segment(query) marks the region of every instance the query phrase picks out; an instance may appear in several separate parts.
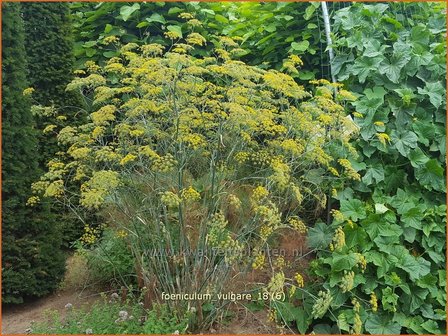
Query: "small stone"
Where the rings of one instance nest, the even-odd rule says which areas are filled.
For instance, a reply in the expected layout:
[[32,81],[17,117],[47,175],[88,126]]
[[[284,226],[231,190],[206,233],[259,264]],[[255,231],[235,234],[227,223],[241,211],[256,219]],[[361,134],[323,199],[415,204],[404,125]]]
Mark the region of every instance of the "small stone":
[[67,303],[65,306],[66,309],[72,309],[73,307],[73,305],[71,303]]
[[87,328],[89,329],[86,329],[85,334],[93,334],[93,330],[91,328]]

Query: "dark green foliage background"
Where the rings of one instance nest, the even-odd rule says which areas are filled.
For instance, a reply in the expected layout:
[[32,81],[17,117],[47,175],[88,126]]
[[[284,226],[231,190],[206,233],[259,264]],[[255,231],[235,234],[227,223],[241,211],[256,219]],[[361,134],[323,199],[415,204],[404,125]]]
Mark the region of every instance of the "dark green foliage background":
[[27,64],[24,43],[24,30],[20,12],[20,3],[3,3],[2,8],[3,15],[2,22],[2,181],[2,301],[6,303],[18,303],[28,296],[41,296],[47,294],[56,287],[64,272],[65,260],[60,248],[62,236],[58,225],[49,218],[47,206],[41,206],[33,209],[26,206],[26,202],[31,192],[30,186],[39,176],[37,131],[30,110],[30,102],[21,94],[28,85],[26,75]]
[[[76,125],[82,123],[86,114],[81,96],[73,92],[65,91],[66,86],[73,78],[73,68],[74,62],[72,25],[70,14],[69,4],[62,2],[34,2],[22,4],[22,12],[25,29],[25,42],[28,67],[27,77],[29,82],[29,86],[35,90],[32,96],[32,104],[46,106],[54,106],[59,114],[66,117],[66,121],[57,121],[53,116],[34,115],[37,129],[41,131],[49,124],[56,124],[61,127],[68,125]],[[67,247],[82,234],[83,224],[66,209],[60,205],[52,204],[49,219],[63,224],[61,228],[64,246]],[[39,132],[38,136],[39,150],[39,164],[42,170],[46,170],[46,164],[55,157],[55,153],[63,149],[57,143],[56,138]]]

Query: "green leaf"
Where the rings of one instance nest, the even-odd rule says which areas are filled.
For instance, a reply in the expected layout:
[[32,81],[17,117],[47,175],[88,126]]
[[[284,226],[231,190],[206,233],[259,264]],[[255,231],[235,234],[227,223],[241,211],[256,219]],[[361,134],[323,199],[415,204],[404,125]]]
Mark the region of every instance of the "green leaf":
[[305,71],[301,70],[298,75],[299,79],[304,80],[310,80],[315,78],[315,76],[314,72],[309,71]]
[[384,175],[384,171],[383,166],[379,163],[368,168],[365,174],[362,179],[362,180],[366,185],[370,185],[374,182],[378,183],[384,180],[385,176]]
[[128,6],[126,5],[121,7],[120,10],[120,15],[123,21],[127,21],[134,12],[140,9],[140,4],[136,3],[135,2],[132,6]]
[[332,239],[333,235],[333,231],[330,227],[325,224],[321,222],[317,222],[316,225],[308,230],[308,238],[307,236],[308,245],[312,248],[318,248],[322,247],[327,246],[329,245]]
[[355,60],[354,64],[350,67],[351,72],[357,79],[361,84],[365,82],[366,78],[368,77],[371,72],[377,72],[380,64],[383,60],[383,57],[376,57],[372,58],[363,56]]
[[171,33],[172,32],[176,33],[179,37],[183,37],[182,30],[183,29],[179,26],[175,25],[170,25],[168,26],[167,27],[167,31],[168,29]]
[[418,141],[423,144],[427,146],[429,146],[429,141],[434,138],[435,134],[435,130],[434,125],[432,122],[424,121],[420,121],[418,120],[413,123],[412,127],[418,137]]
[[350,249],[350,248],[362,246],[364,248],[368,247],[367,239],[367,235],[364,229],[357,227],[353,228],[353,229],[348,226],[344,229],[345,233],[346,246]]
[[307,331],[310,325],[311,321],[309,313],[302,307],[298,307],[296,311],[295,312],[295,317],[296,325],[298,329],[301,334],[305,334]]
[[436,159],[431,159],[421,168],[417,169],[415,173],[416,179],[424,186],[431,190],[433,189],[441,192],[445,190],[444,168],[443,168]]
[[365,329],[371,334],[400,334],[401,326],[397,323],[392,321],[390,318],[385,315],[376,314],[372,314],[368,316],[365,325]]
[[152,22],[156,22],[160,23],[165,24],[166,22],[165,18],[161,15],[157,13],[153,13],[149,18],[146,18],[146,21],[150,23]]
[[412,227],[416,229],[421,230],[422,228],[422,220],[424,217],[424,211],[426,210],[426,206],[422,204],[415,206],[411,203],[406,207],[410,207],[407,211],[402,214],[401,219],[408,227]]
[[380,74],[385,74],[388,79],[394,83],[399,83],[400,76],[401,70],[410,60],[410,56],[400,53],[399,54],[395,54],[391,57],[385,59],[378,69]]
[[92,48],[88,48],[90,49],[86,49],[86,55],[87,57],[91,57],[95,55],[97,53],[96,49]]
[[434,82],[430,83],[426,83],[425,87],[423,88],[418,87],[418,93],[423,94],[429,96],[429,99],[431,103],[434,107],[439,108],[444,100],[446,99],[444,97],[445,93],[445,89],[441,82]]
[[281,302],[277,301],[274,303],[275,309],[276,307],[278,318],[287,323],[296,320],[296,316],[298,312],[298,308],[293,305],[292,303],[286,302]]
[[168,14],[170,15],[179,13],[184,12],[184,9],[177,7],[172,7],[168,10]]
[[385,205],[380,203],[376,203],[375,206],[375,213],[378,214],[382,214],[389,210]]
[[82,47],[89,48],[93,47],[97,45],[97,41],[88,41],[84,43],[83,45],[84,46]]
[[104,33],[107,34],[113,29],[113,26],[110,24],[106,24],[105,28],[104,29]]
[[333,272],[339,272],[345,270],[350,270],[355,266],[357,262],[357,258],[355,254],[354,253],[346,254],[336,254],[334,253],[331,257],[327,259],[330,263]]
[[426,320],[421,326],[428,332],[432,334],[442,334],[442,330],[439,327],[436,321],[430,320]]
[[293,42],[291,43],[291,47],[293,50],[300,51],[306,51],[310,44],[309,41],[305,40],[304,41],[298,42]]
[[303,17],[306,21],[310,20],[316,9],[316,7],[312,5],[310,5],[305,9],[305,13]]
[[392,312],[396,312],[396,307],[398,300],[399,296],[393,292],[392,288],[388,287],[382,289],[382,303],[384,310]]
[[341,203],[341,210],[344,215],[351,218],[352,220],[357,221],[357,220],[366,218],[366,210],[365,210],[363,202],[357,199],[352,199],[348,200],[342,200]]
[[416,134],[414,132],[410,131],[404,131],[400,133],[394,130],[391,134],[391,142],[401,155],[407,157],[411,150],[412,149],[417,147],[417,142],[418,138]]
[[409,254],[410,253],[405,254],[400,257],[399,263],[397,263],[396,267],[400,268],[408,272],[411,281],[415,281],[421,277],[427,275],[430,271],[430,262],[421,257],[416,258]]
[[417,168],[423,165],[429,161],[429,159],[419,147],[415,148],[417,149],[411,151],[409,155],[409,157],[411,164],[414,168]]
[[219,22],[224,24],[228,24],[228,22],[229,22],[227,18],[219,14],[216,14],[215,16],[215,20]]
[[105,58],[110,58],[119,56],[121,54],[117,51],[105,51],[107,52],[103,52],[103,56],[107,57]]
[[149,23],[145,21],[143,21],[139,23],[136,25],[136,28],[143,28],[150,25],[149,24]]

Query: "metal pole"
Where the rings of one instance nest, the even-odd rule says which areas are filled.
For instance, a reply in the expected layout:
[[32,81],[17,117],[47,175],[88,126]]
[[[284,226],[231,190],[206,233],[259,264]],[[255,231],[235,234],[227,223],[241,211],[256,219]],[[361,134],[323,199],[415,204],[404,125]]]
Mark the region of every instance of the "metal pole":
[[335,77],[332,70],[332,64],[334,57],[334,55],[332,45],[331,33],[331,29],[328,11],[327,5],[325,1],[321,2],[323,17],[326,36],[328,52],[329,52],[330,68],[331,78],[333,83],[337,82],[336,81]]

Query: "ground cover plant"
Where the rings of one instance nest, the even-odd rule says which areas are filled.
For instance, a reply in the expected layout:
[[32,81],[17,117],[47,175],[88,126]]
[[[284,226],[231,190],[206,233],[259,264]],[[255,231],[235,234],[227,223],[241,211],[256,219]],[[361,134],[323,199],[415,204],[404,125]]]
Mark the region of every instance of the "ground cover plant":
[[[25,72],[14,92],[29,113],[26,125],[35,125],[44,134],[29,132],[31,140],[47,145],[45,170],[25,183],[33,188],[21,192],[28,204],[24,209],[40,213],[53,204],[69,210],[54,227],[60,248],[66,239],[85,266],[90,281],[113,291],[87,310],[68,305],[64,314],[50,313],[44,322],[32,325],[32,333],[181,333],[218,332],[239,314],[262,314],[271,332],[331,334],[444,334],[446,318],[446,164],[445,5],[441,3],[329,3],[334,58],[330,63],[320,3],[153,3],[72,3],[70,20],[63,22],[73,28],[73,60],[69,55],[64,87],[57,83],[58,97],[42,99],[42,90],[37,84],[27,89]],[[194,295],[202,299],[168,299],[169,295]],[[43,68],[34,65],[33,84]],[[15,20],[20,20],[20,6],[14,4]],[[67,14],[65,4],[51,9]],[[224,297],[224,293],[240,294],[244,298]],[[24,14],[25,23],[32,27],[31,18]],[[49,214],[46,229],[55,217]]]

